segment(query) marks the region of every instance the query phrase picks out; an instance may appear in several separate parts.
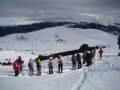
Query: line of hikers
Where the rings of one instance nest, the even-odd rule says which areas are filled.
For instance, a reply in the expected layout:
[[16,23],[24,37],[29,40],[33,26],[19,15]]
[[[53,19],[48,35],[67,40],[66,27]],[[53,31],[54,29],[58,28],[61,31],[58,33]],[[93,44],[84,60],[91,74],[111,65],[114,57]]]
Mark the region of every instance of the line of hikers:
[[[36,62],[37,74],[37,75],[41,75],[42,68],[42,64],[43,58],[42,60],[42,55],[39,55],[38,59],[37,57],[36,60],[33,61],[30,57],[30,59],[28,63],[29,73],[30,76],[32,76],[34,71],[34,62]],[[15,76],[18,76],[21,71],[22,73],[23,67],[24,60],[23,62],[20,55],[19,57],[16,57],[18,58],[14,61],[13,66],[13,67],[15,74]],[[53,74],[53,62],[54,58],[51,56],[50,55],[48,62],[49,74]],[[59,55],[57,60],[58,62],[58,73],[62,73],[63,71],[63,62],[60,56]]]
[[[92,65],[93,59],[92,59],[94,56],[94,52],[92,53],[88,51],[88,52],[83,53],[83,55],[81,58],[81,54],[77,53],[73,53],[73,54],[71,58],[72,66],[72,70],[75,70],[77,67],[78,69],[82,68],[82,64],[86,64],[86,66],[88,66]],[[37,58],[33,61],[30,57],[29,63],[28,61],[29,75],[31,76],[33,75],[34,69],[34,62],[36,62],[37,74],[37,75],[41,75],[42,69],[42,63],[43,59],[42,55],[39,55],[38,58]],[[24,61],[23,62],[20,55],[14,62],[13,64],[13,68],[15,72],[15,76],[18,76],[20,72],[22,72],[23,65]],[[58,69],[58,73],[62,73],[63,71],[63,60],[61,59],[61,55],[60,55],[58,56],[57,57]],[[53,62],[54,60],[53,56],[49,56],[48,64],[49,74],[53,74],[54,70],[53,72]],[[103,52],[102,47],[99,51],[100,55],[100,59],[102,58],[102,54]]]
[[[75,70],[76,68],[77,65],[79,70],[82,66],[81,60],[81,56],[78,52],[77,54],[73,54],[71,58],[72,64],[72,70]],[[15,61],[13,64],[13,67],[15,72],[15,76],[18,76],[19,73],[22,72],[23,65],[21,65],[25,62],[23,60],[22,62],[20,55]],[[41,75],[42,68],[42,64],[43,60],[41,55],[39,55],[39,57],[35,60],[36,64],[37,71],[37,75]],[[54,70],[53,72],[53,64],[54,58],[51,56],[50,55],[48,62],[48,64],[49,74],[53,74]],[[62,61],[61,56],[59,56],[57,57],[58,69],[58,73],[62,73],[63,71],[63,59]],[[32,59],[30,59],[28,63],[29,73],[30,76],[32,76],[34,71],[34,64],[33,66],[34,63]],[[87,55],[89,54],[86,54],[86,62],[88,57],[89,58]],[[83,60],[85,60],[84,58]],[[88,64],[87,66],[89,66]],[[85,64],[85,61],[84,62]]]
[[[72,61],[72,68],[74,70],[76,69],[76,65],[79,70],[82,67],[82,64],[86,64],[86,66],[89,66],[92,65],[93,61],[92,61],[95,56],[96,50],[93,50],[93,51],[88,51],[83,53],[83,56],[81,57],[81,55],[78,53],[72,55],[71,61]],[[100,48],[98,53],[99,53],[100,59],[102,59],[102,56],[103,56],[103,48]],[[82,59],[83,58],[83,60]],[[81,62],[81,61],[83,61]],[[82,62],[84,62],[82,63]]]
[[71,59],[72,63],[72,68],[74,71],[77,67],[78,69],[82,68],[82,64],[86,64],[86,66],[88,66],[92,65],[93,61],[92,60],[94,56],[94,53],[88,52],[84,52],[82,58],[81,55],[79,53],[73,54]]

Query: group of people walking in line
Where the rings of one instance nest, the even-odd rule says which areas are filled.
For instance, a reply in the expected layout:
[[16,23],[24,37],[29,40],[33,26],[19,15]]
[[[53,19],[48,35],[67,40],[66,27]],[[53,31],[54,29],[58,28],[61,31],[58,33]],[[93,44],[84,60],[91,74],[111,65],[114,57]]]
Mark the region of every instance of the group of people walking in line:
[[[72,66],[72,70],[78,69],[82,68],[82,64],[86,64],[86,66],[88,66],[92,65],[92,63],[93,53],[89,52],[85,52],[85,54],[84,52],[82,57],[80,53],[73,53],[72,57],[71,58]],[[41,75],[42,71],[42,65],[43,59],[42,55],[39,55],[38,58],[37,58],[34,60],[31,59],[31,57],[28,63],[29,73],[30,77],[31,76],[35,73],[33,73],[34,71],[34,61],[36,64],[37,74],[38,76]],[[13,68],[15,73],[15,76],[18,76],[21,71],[22,73],[23,67],[24,60],[23,62],[20,55],[14,62],[13,64]],[[53,66],[53,62],[55,59],[51,56],[49,56],[48,64],[49,74],[53,74],[54,72],[53,68],[54,64]],[[63,60],[62,60],[60,55],[58,56],[57,57],[58,69],[58,73],[62,73],[63,71]],[[100,60],[102,57],[103,50],[101,47],[99,51],[100,56]]]
[[[33,74],[34,70],[34,61],[36,64],[37,74],[38,76],[41,75],[42,69],[42,64],[43,60],[42,55],[39,55],[37,59],[36,57],[36,60],[32,60],[31,57],[28,63],[29,74],[31,77],[34,73]],[[14,61],[13,66],[13,67],[15,74],[15,76],[18,76],[21,71],[22,73],[23,67],[24,60],[23,62],[20,55],[19,57],[16,57],[18,58]],[[53,74],[53,62],[54,58],[51,56],[50,55],[48,62],[48,64],[49,74]],[[63,71],[63,62],[60,56],[57,57],[58,67],[58,73],[62,73]]]

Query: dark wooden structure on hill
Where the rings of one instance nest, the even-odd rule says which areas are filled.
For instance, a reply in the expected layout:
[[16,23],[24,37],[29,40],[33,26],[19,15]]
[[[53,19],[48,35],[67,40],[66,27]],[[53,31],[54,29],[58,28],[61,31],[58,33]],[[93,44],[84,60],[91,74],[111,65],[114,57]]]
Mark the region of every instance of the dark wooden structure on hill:
[[[79,49],[67,51],[56,53],[51,54],[47,56],[42,56],[43,58],[43,60],[45,60],[49,59],[50,56],[54,57],[52,58],[57,58],[59,55],[64,56],[71,55],[77,53],[87,53],[85,52],[89,51],[93,58],[96,52],[96,49],[99,49],[99,46],[90,47],[86,44],[83,44]],[[103,48],[105,48],[104,46]]]

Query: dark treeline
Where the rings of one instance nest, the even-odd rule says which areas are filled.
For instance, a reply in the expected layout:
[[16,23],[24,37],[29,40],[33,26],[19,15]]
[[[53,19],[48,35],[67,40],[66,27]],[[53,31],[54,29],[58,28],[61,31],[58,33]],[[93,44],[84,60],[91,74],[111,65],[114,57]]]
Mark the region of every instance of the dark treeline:
[[111,33],[115,35],[120,35],[120,27],[116,26],[119,24],[117,23],[114,25],[105,25],[97,23],[81,22],[80,23],[76,23],[70,26],[70,27],[75,28],[89,29],[97,29],[107,32]]
[[17,33],[26,33],[36,31],[41,29],[53,27],[58,26],[64,25],[69,23],[67,22],[39,22],[41,23],[36,23],[27,25],[23,25],[9,26],[0,26],[0,37],[10,34]]
[[76,28],[89,29],[97,29],[107,32],[111,33],[115,35],[120,35],[120,26],[119,28],[118,24],[112,25],[105,25],[97,23],[82,22],[77,23],[69,22],[39,22],[41,23],[36,23],[27,25],[23,25],[9,26],[0,26],[0,37],[11,34],[16,33],[26,33],[36,31],[41,29],[53,27],[60,26],[64,25],[69,24],[68,27],[72,28]]

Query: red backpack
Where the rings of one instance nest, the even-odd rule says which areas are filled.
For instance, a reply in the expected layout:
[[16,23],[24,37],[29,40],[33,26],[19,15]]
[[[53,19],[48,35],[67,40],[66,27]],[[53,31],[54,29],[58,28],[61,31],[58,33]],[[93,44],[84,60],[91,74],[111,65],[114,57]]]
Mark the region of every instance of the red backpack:
[[20,66],[18,62],[14,62],[13,64],[13,68],[14,70],[18,70],[19,71],[20,70]]

